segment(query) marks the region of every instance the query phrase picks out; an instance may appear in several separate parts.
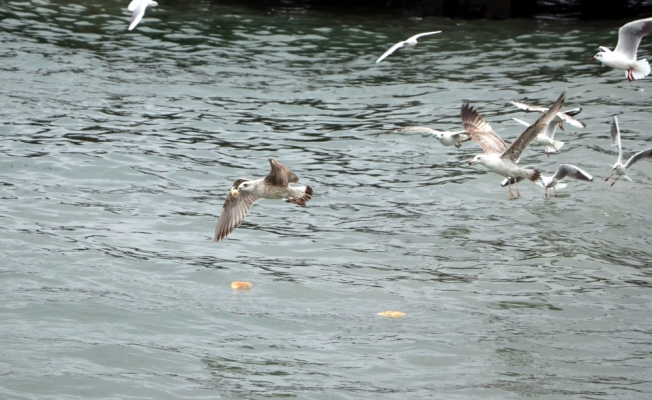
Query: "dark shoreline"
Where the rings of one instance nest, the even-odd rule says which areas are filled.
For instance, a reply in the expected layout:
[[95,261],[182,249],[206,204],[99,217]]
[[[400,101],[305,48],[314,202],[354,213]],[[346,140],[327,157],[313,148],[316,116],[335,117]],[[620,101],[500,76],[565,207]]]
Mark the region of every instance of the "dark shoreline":
[[225,1],[234,4],[245,5],[273,12],[292,11],[296,12],[325,11],[352,14],[398,14],[410,17],[441,17],[471,19],[545,18],[589,20],[602,19],[644,18],[652,15],[652,0],[615,0],[607,7],[600,5],[594,0],[383,0],[267,0]]

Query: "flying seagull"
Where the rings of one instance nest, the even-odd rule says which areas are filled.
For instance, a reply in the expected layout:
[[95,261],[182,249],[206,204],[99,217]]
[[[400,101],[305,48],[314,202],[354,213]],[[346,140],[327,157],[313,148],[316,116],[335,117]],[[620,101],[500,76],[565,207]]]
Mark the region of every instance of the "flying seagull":
[[[484,150],[485,154],[477,155],[470,161],[470,165],[478,163],[485,165],[489,170],[502,176],[516,178],[521,177],[536,181],[540,178],[540,170],[531,168],[521,168],[516,165],[525,149],[549,123],[561,109],[565,100],[565,91],[550,109],[546,112],[532,125],[519,135],[517,139],[508,146],[502,138],[492,130],[490,125],[468,104],[462,106],[461,114],[464,127],[468,135]],[[509,197],[514,197],[509,182]],[[517,198],[521,194],[516,187]]]
[[454,132],[448,131],[441,131],[433,129],[427,127],[417,126],[411,126],[397,129],[391,132],[403,132],[426,133],[434,135],[437,140],[444,146],[454,146],[460,149],[462,141],[463,142],[471,140],[464,130]]
[[627,180],[632,181],[632,179],[627,176],[627,170],[633,166],[637,162],[644,159],[652,159],[652,148],[638,152],[631,157],[629,159],[623,166],[622,161],[622,152],[619,128],[618,123],[617,116],[614,116],[611,131],[611,143],[612,147],[618,147],[619,154],[617,161],[613,166],[613,171],[604,181],[608,181],[615,173],[617,176],[611,184],[612,187],[618,179],[622,177]]
[[143,17],[146,9],[149,5],[153,7],[158,6],[157,2],[149,0],[132,0],[127,9],[132,12],[132,18],[129,25],[128,30],[132,30],[136,27]]
[[[553,188],[555,197],[557,197],[556,189],[563,189],[567,185],[560,182],[567,177],[570,178],[588,181],[592,181],[593,177],[582,169],[570,164],[561,164],[554,175],[548,176],[541,175],[540,182],[536,183],[545,188],[545,196],[548,197],[547,192],[548,188]],[[501,184],[502,187],[518,182],[524,178],[513,179],[515,178],[506,178]]]
[[613,52],[609,49],[603,46],[599,46],[600,51],[590,59],[599,61],[603,64],[615,69],[626,70],[626,80],[631,81],[645,77],[650,73],[650,65],[646,59],[637,60],[637,50],[643,36],[652,33],[652,18],[647,18],[630,22],[624,25],[619,29],[618,40],[616,47]]
[[421,33],[413,36],[404,41],[399,42],[395,44],[375,61],[377,63],[381,61],[398,49],[405,46],[415,46],[417,43],[417,39],[422,36],[430,35],[439,33],[442,31],[436,31],[432,32]]
[[[554,118],[548,124],[544,130],[535,138],[535,142],[536,142],[544,146],[546,155],[549,157],[549,152],[558,152],[564,143],[560,141],[555,141],[554,136],[558,123]],[[514,120],[525,126],[530,126],[530,124],[524,121],[517,118],[511,118]]]
[[[557,114],[557,120],[558,120],[560,129],[564,130],[563,126],[563,122],[566,122],[576,127],[582,128],[586,127],[586,124],[573,118],[573,117],[578,114],[583,110],[580,108],[575,108],[565,111],[561,112]],[[512,104],[518,108],[527,111],[533,111],[541,113],[545,113],[548,109],[548,108],[530,105],[526,103],[522,102],[515,101],[511,101]]]
[[216,242],[226,237],[241,224],[253,204],[261,199],[284,199],[286,202],[296,204],[303,207],[312,198],[313,192],[311,186],[292,187],[288,183],[298,183],[299,179],[292,171],[276,160],[269,158],[271,169],[270,173],[264,178],[254,180],[243,178],[239,178],[234,182],[224,203],[222,211],[215,230],[214,241]]

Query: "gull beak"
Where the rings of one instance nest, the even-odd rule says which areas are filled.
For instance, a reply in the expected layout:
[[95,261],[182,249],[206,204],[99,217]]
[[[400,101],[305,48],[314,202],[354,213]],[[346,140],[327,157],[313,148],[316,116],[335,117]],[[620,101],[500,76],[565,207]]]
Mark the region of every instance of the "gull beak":
[[230,190],[230,195],[235,198],[237,198],[239,194],[238,188],[237,190],[236,188],[232,187]]
[[595,56],[594,56],[590,58],[590,61],[595,61],[596,60]]
[[469,166],[471,166],[475,164],[476,162],[473,160],[472,159],[469,163]]

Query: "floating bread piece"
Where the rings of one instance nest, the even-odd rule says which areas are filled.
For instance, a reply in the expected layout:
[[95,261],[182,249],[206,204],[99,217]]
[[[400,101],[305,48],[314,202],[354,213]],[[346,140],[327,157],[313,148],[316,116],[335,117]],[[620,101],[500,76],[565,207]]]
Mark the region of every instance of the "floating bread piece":
[[252,287],[252,283],[250,282],[246,282],[236,281],[231,283],[231,288],[236,289],[244,290],[253,288]]
[[406,317],[405,316],[407,315],[405,313],[398,311],[388,311],[381,312],[376,315],[380,315],[385,317],[394,318]]
[[232,187],[230,190],[230,194],[235,198],[237,198],[239,194],[239,190],[236,188]]

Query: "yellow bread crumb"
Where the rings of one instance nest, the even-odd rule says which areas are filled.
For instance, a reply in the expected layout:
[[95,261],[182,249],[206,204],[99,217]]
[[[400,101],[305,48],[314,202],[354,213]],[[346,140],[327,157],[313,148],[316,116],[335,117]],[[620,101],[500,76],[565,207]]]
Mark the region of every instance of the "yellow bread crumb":
[[397,311],[388,311],[381,312],[377,314],[385,317],[396,318],[405,317],[406,315],[405,313]]
[[236,281],[231,283],[231,288],[236,289],[251,289],[252,287],[252,283],[250,282],[244,282]]

